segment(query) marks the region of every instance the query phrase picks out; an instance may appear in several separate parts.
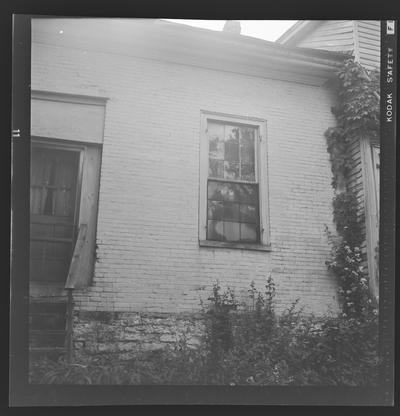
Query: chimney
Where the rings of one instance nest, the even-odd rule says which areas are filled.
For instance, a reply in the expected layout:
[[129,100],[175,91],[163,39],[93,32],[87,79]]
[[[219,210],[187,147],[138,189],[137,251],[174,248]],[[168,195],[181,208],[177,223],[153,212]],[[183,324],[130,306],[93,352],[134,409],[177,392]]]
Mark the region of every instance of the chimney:
[[239,21],[231,20],[227,20],[223,28],[223,31],[226,32],[237,34],[240,34],[241,32],[241,25]]

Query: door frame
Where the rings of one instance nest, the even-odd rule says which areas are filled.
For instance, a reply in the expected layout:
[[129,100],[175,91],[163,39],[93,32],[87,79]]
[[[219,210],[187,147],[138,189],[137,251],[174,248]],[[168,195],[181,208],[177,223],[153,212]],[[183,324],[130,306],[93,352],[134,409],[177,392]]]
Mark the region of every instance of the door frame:
[[[81,194],[83,171],[83,166],[85,147],[83,144],[55,139],[32,136],[31,141],[31,149],[35,147],[48,149],[69,151],[78,153],[78,169],[76,179],[76,189],[73,224],[73,240],[72,253],[77,235],[77,231],[79,224],[81,201]],[[30,294],[33,298],[50,297],[56,299],[56,298],[65,296],[64,289],[65,282],[61,283],[61,282],[34,281],[29,278]],[[30,236],[30,227],[29,230],[29,242],[31,241]],[[29,175],[29,190],[31,177]]]

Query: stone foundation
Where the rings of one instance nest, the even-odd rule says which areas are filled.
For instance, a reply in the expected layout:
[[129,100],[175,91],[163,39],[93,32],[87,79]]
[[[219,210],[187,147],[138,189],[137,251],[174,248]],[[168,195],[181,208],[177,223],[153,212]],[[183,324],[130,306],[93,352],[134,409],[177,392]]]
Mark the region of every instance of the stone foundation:
[[185,341],[189,347],[195,348],[199,343],[204,329],[201,317],[195,314],[157,314],[125,312],[74,311],[74,319],[73,334],[75,355],[79,357],[105,355],[112,355],[120,359],[130,359],[139,352],[159,350],[168,346],[174,346],[177,342]]

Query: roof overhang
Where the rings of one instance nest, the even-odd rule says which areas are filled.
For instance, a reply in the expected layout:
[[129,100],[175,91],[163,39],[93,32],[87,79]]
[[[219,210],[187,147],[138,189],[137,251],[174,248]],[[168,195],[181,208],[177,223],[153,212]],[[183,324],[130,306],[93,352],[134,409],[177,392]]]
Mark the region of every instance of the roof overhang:
[[292,47],[237,34],[201,29],[160,20],[140,19],[132,19],[42,18],[33,20],[32,41],[36,43],[42,43],[74,48],[112,53],[162,61],[265,78],[270,78],[315,85],[321,85],[331,78],[335,70],[344,58],[343,54],[320,50]]
[[320,20],[299,20],[285,32],[276,40],[277,43],[282,44],[290,45],[294,45],[299,42],[302,38],[312,31],[319,25],[323,22]]

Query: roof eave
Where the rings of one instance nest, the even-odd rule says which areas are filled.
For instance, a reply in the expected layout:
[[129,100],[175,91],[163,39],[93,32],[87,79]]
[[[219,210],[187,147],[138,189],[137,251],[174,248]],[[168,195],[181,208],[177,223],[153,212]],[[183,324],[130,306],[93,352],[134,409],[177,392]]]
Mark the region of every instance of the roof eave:
[[320,20],[301,20],[296,23],[280,36],[276,41],[276,43],[283,44],[292,45],[296,43],[302,39],[305,35],[311,31],[323,21]]

